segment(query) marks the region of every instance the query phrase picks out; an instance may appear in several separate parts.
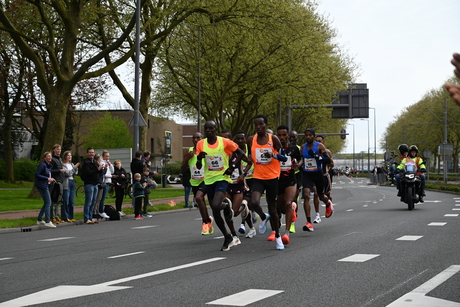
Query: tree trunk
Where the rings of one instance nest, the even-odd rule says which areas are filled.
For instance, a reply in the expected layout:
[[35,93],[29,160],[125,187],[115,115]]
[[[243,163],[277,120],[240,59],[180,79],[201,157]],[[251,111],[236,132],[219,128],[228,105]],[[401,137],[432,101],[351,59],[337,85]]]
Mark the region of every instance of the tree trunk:
[[12,133],[11,128],[12,130],[12,113],[8,112],[5,116],[4,120],[3,129],[3,137],[5,152],[5,182],[15,183],[14,172],[14,165],[13,167],[14,160],[13,155]]
[[[148,122],[148,115],[149,105],[151,93],[151,84],[153,64],[153,60],[150,56],[146,56],[144,61],[140,67],[142,71],[141,84],[141,89],[139,105],[139,110],[145,121]],[[147,150],[147,142],[146,138],[148,127],[146,126],[144,127],[140,127],[139,132],[139,149],[143,151]]]

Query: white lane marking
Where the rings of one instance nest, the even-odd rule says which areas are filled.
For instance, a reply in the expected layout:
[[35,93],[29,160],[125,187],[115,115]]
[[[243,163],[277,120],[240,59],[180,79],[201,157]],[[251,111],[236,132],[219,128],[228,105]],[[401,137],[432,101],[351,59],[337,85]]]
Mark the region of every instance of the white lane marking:
[[448,217],[457,217],[460,215],[458,214],[446,214],[443,216]]
[[217,236],[219,237],[214,237],[214,239],[222,239],[225,237],[223,236]]
[[205,303],[208,304],[218,305],[235,306],[246,306],[253,303],[284,292],[285,291],[279,290],[269,290],[253,289],[249,289],[244,291],[215,300],[211,302]]
[[460,271],[460,265],[453,265],[448,268],[442,272],[432,278],[412,291],[404,295],[392,303],[386,306],[389,307],[420,306],[435,306],[456,307],[460,306],[460,303],[445,300],[427,296],[425,295],[440,285],[448,279]]
[[431,223],[430,223],[426,226],[443,226],[447,224],[446,222],[433,222]]
[[14,258],[9,257],[6,257],[4,258],[0,258],[0,261],[9,260]]
[[356,254],[339,260],[337,261],[348,262],[364,262],[379,256],[379,254]]
[[454,210],[460,210],[460,208],[453,208],[452,210],[456,211]]
[[345,211],[350,212],[354,210],[355,209],[349,209]]
[[363,207],[368,207],[367,203],[366,205],[363,205]]
[[460,206],[460,204],[455,204],[455,206]]
[[439,203],[443,201],[437,200],[424,200],[425,203]]
[[37,241],[47,242],[56,241],[63,240],[72,239],[76,237],[58,237],[60,238],[55,238],[47,239],[39,240]]
[[410,235],[407,235],[403,236],[395,240],[410,241],[415,241],[423,237],[424,236],[416,236]]
[[142,226],[130,228],[133,229],[144,229],[148,228],[157,227],[157,225],[150,225],[146,226]]
[[142,278],[149,277],[196,266],[210,263],[215,261],[227,259],[224,257],[217,257],[168,268],[129,277],[89,286],[76,286],[70,285],[58,286],[34,293],[8,301],[0,303],[0,307],[13,306],[26,306],[42,304],[74,298],[103,293],[130,288],[130,286],[112,286],[115,284],[123,283]]
[[139,251],[141,252],[136,252],[125,254],[118,255],[114,256],[106,257],[109,259],[113,259],[117,258],[130,256],[140,254],[145,253],[145,251]]

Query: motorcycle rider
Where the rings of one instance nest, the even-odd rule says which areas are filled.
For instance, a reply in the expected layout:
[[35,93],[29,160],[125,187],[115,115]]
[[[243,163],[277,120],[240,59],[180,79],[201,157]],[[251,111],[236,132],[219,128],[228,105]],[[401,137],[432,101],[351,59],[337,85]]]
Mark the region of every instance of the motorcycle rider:
[[[426,172],[426,167],[422,158],[417,156],[418,152],[418,147],[415,145],[411,145],[409,149],[409,156],[405,157],[398,166],[397,168],[398,170],[402,170],[404,169],[404,165],[408,163],[409,161],[413,161],[415,164],[418,170],[425,170]],[[420,199],[419,201],[423,203],[424,202],[423,198],[426,194],[425,193],[425,187],[426,179],[424,174],[420,172],[417,172],[417,174],[420,178],[421,180],[420,193]],[[401,196],[402,194],[400,190],[400,174],[399,174],[397,175],[396,176],[396,184],[398,191],[398,196]]]

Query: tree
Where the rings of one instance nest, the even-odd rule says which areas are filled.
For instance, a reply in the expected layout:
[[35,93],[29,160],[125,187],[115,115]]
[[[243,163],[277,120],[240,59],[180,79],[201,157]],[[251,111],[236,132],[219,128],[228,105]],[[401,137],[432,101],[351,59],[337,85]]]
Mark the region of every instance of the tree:
[[[198,80],[201,79],[201,106],[199,115],[206,120],[215,120],[219,128],[229,128],[234,133],[238,130],[244,130],[252,133],[254,116],[259,113],[268,114],[271,125],[278,122],[280,107],[284,109],[291,101],[285,97],[303,96],[303,104],[314,105],[325,105],[331,103],[334,92],[345,87],[346,81],[351,79],[352,67],[331,42],[334,34],[325,20],[314,11],[315,6],[309,3],[304,6],[295,1],[274,2],[270,1],[263,1],[253,6],[238,18],[212,23],[198,16],[193,16],[174,30],[168,38],[162,51],[164,56],[159,59],[158,79],[159,83],[153,107],[163,114],[179,112],[191,118],[196,118],[198,107]],[[317,109],[302,112],[297,122],[318,125],[330,118],[330,111]],[[237,4],[234,9],[237,12],[240,8]],[[201,72],[198,76],[198,62]],[[344,125],[344,120],[336,122]],[[301,132],[307,127],[302,126]]]
[[89,131],[85,138],[85,147],[102,148],[130,148],[133,143],[133,138],[125,121],[117,117],[112,117],[111,113],[107,112],[98,121],[92,121]]
[[[121,46],[135,25],[135,15],[127,9],[127,15],[132,17],[122,33],[113,33],[112,37],[105,38],[111,42],[100,51],[90,46],[99,45],[102,38],[98,36],[97,20],[105,19],[108,26],[115,12],[103,2],[99,2],[75,0],[64,1],[54,0],[46,1],[38,0],[36,1],[0,1],[0,30],[9,34],[15,45],[30,62],[36,75],[37,85],[40,89],[44,98],[46,112],[45,121],[40,132],[44,136],[42,148],[52,148],[53,144],[63,142],[65,128],[66,116],[73,90],[79,81],[100,76],[124,62],[123,58],[108,66],[101,65],[101,60],[106,56]],[[124,11],[126,6],[116,8]],[[33,119],[35,114],[31,114]]]

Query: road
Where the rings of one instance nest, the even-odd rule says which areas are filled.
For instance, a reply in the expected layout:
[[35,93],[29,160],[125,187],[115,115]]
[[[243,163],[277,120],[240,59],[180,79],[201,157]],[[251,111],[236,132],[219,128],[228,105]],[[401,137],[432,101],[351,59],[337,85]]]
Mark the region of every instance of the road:
[[[424,202],[411,211],[398,199],[394,188],[368,185],[363,179],[341,177],[333,182],[335,214],[317,225],[314,232],[303,232],[300,225],[306,221],[303,211],[299,216],[296,233],[291,235],[291,242],[284,251],[276,251],[274,243],[266,240],[269,233],[251,239],[241,238],[242,244],[225,253],[219,250],[224,240],[218,230],[211,236],[201,236],[198,210],[167,213],[141,221],[126,219],[101,223],[97,225],[81,225],[21,233],[0,234],[0,306],[27,306],[31,305],[64,306],[390,306],[460,306],[460,252],[459,229],[460,197],[452,194],[428,192]],[[235,226],[241,221],[237,216]]]

